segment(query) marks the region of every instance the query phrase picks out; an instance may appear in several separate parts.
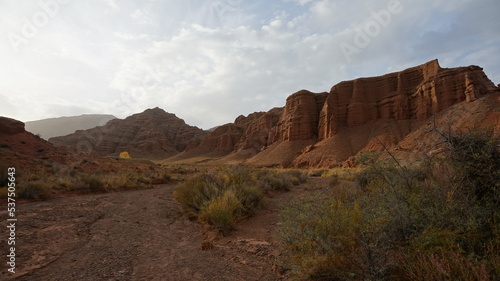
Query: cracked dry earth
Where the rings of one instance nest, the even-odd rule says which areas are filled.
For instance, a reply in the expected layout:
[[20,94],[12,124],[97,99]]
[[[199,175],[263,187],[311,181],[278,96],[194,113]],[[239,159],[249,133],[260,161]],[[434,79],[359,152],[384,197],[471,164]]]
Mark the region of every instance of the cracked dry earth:
[[[47,201],[17,204],[16,214],[18,219],[16,234],[16,274],[8,273],[4,261],[0,280],[206,280],[279,280],[283,278],[279,269],[275,264],[279,251],[271,231],[278,222],[278,212],[279,206],[290,200],[297,191],[276,194],[265,200],[264,207],[256,211],[256,215],[240,223],[237,230],[228,236],[216,239],[212,250],[204,251],[201,246],[204,239],[202,228],[198,223],[190,221],[182,213],[182,209],[172,196],[175,185],[159,185],[153,189],[93,195],[76,196],[52,199]],[[7,252],[5,236],[1,236],[2,253]],[[1,211],[1,217],[6,218],[6,211]]]

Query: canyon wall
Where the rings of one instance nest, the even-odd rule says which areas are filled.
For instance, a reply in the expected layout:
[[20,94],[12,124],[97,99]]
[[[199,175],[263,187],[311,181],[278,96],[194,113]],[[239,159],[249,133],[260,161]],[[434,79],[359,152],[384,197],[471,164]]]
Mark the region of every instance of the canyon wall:
[[[451,68],[441,68],[438,61],[434,60],[419,66],[377,77],[363,78],[337,83],[329,92],[315,93],[305,90],[298,91],[287,98],[284,107],[274,108],[267,112],[258,112],[236,118],[234,122],[220,126],[209,132],[187,125],[179,118],[158,108],[150,109],[122,120],[118,119],[109,121],[106,125],[83,131],[79,131],[67,136],[49,139],[55,145],[63,145],[100,154],[117,156],[121,151],[127,151],[135,158],[165,159],[166,163],[246,163],[250,165],[265,166],[329,167],[340,165],[363,150],[409,149],[423,148],[410,140],[408,136],[419,136],[420,143],[424,143],[424,133],[414,133],[432,120],[447,118],[457,124],[483,124],[495,122],[496,106],[500,91],[487,77],[479,66]],[[447,112],[469,112],[462,116],[446,116]]]
[[[409,134],[430,118],[454,105],[464,102],[471,103],[488,94],[499,94],[498,89],[487,77],[480,66],[471,66],[447,69],[441,67],[436,59],[419,66],[377,77],[365,78],[342,82],[332,87],[329,93],[314,93],[302,90],[289,96],[283,108],[275,108],[268,112],[246,117],[240,116],[231,124],[223,125],[224,129],[211,133],[201,145],[223,152],[218,155],[218,163],[223,163],[227,160],[238,159],[249,164],[268,166],[333,166],[340,165],[350,157],[363,150],[382,150],[394,147]],[[181,157],[174,160],[188,159],[190,157]]]

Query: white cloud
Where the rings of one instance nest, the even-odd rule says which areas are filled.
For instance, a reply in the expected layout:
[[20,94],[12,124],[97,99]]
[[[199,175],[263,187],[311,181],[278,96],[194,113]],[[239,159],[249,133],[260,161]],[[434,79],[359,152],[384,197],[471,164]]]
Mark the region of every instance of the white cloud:
[[140,9],[136,9],[131,15],[131,17],[136,23],[140,24],[144,24],[149,25],[153,24],[153,16],[148,12],[146,12]]
[[110,11],[115,11],[115,12],[119,10],[120,10],[120,8],[116,2],[115,0],[100,0],[102,1],[108,5],[108,7],[112,10]]
[[147,34],[134,34],[118,32],[115,32],[114,35],[115,36],[118,38],[126,40],[140,40],[149,38],[149,35]]
[[[181,31],[179,35],[170,40],[157,43],[146,51],[126,60],[111,83],[111,87],[127,93],[127,99],[134,105],[141,104],[145,107],[158,105],[170,111],[182,110],[186,119],[207,128],[222,123],[230,122],[240,114],[258,110],[267,110],[275,106],[282,106],[286,97],[293,92],[305,87],[315,90],[328,90],[331,82],[324,83],[320,77],[326,73],[342,78],[342,74],[324,63],[339,58],[334,52],[327,52],[328,45],[332,43],[333,37],[327,35],[299,38],[277,18],[258,30],[247,27],[242,27],[230,30],[210,29],[195,25]],[[297,77],[296,73],[301,73],[301,77]]]
[[[93,112],[110,113],[123,117],[156,106],[177,114],[191,124],[207,128],[232,121],[236,116],[284,105],[287,95],[303,88],[315,91],[327,91],[335,84],[343,80],[400,70],[437,58],[447,67],[472,64],[483,66],[486,72],[496,83],[500,83],[500,65],[498,57],[500,42],[500,21],[497,16],[500,4],[497,0],[462,0],[451,3],[446,0],[401,1],[402,13],[392,16],[390,22],[348,61],[339,47],[342,42],[353,44],[356,34],[354,27],[364,28],[373,18],[373,13],[387,8],[389,1],[318,0],[252,1],[231,0],[139,1],[90,0],[71,2],[16,54],[7,40],[0,40],[0,111],[22,120],[30,120],[56,116],[60,114]],[[30,18],[39,8],[36,2],[7,0],[0,13],[0,25],[4,33],[21,31],[24,17]]]
[[283,0],[286,2],[293,2],[297,4],[302,5],[302,6],[315,1],[316,0]]

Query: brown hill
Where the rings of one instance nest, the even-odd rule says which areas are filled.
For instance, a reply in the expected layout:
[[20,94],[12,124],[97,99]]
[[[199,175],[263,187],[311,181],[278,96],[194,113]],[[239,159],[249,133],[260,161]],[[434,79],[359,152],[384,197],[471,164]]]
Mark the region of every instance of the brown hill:
[[[428,149],[438,140],[424,141],[428,134],[429,119],[434,118],[438,125],[444,126],[445,120],[451,120],[453,126],[460,128],[471,126],[490,124],[498,128],[499,112],[499,90],[487,77],[480,67],[474,66],[446,69],[440,67],[438,61],[434,60],[425,64],[402,71],[378,77],[364,78],[342,82],[332,87],[329,93],[313,93],[303,90],[288,97],[284,108],[276,108],[266,113],[261,113],[239,118],[233,123],[222,126],[213,132],[198,146],[191,146],[189,150],[165,161],[170,162],[189,161],[194,162],[202,160],[217,163],[244,162],[248,164],[262,166],[320,166],[324,167],[340,165],[351,157],[364,150],[402,149],[409,151]],[[217,155],[211,155],[208,151],[218,151]],[[420,140],[412,141],[412,137]]]
[[118,156],[120,152],[128,151],[133,158],[138,158],[161,159],[175,155],[187,148],[189,145],[198,144],[202,138],[206,135],[206,132],[196,127],[187,125],[183,120],[159,108],[149,109],[141,113],[130,116],[125,119],[116,119],[109,121],[106,125],[87,130],[79,130],[72,134],[65,136],[52,138],[48,140],[56,146],[66,146],[75,148],[81,151],[93,152],[105,156]]
[[112,115],[87,114],[85,115],[66,117],[52,118],[34,121],[25,122],[25,126],[26,130],[35,134],[39,134],[43,138],[47,140],[53,137],[68,135],[78,130],[85,130],[104,125],[109,121],[117,118]]
[[14,167],[18,169],[33,170],[42,165],[49,160],[60,164],[64,164],[78,160],[78,154],[73,150],[66,148],[59,148],[54,146],[48,142],[33,134],[25,131],[25,125],[23,122],[5,117],[0,117],[0,164],[4,166]]
[[[58,147],[43,139],[25,130],[25,126],[23,122],[0,116],[0,188],[7,184],[6,177],[7,168],[15,167],[16,183],[20,197],[34,199],[53,195],[60,196],[90,191],[107,191],[141,187],[168,181],[164,176],[167,170],[154,164],[150,161],[131,159],[124,160],[85,153],[69,147]],[[96,183],[91,177],[98,175],[100,180]],[[102,183],[101,187],[95,186]],[[85,180],[90,178],[90,182]]]

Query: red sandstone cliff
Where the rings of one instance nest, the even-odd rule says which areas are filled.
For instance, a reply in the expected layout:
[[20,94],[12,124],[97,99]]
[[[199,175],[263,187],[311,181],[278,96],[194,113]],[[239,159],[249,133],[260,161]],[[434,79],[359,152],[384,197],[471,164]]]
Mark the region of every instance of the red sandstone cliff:
[[[445,69],[440,67],[436,59],[425,64],[402,71],[378,77],[364,78],[342,82],[332,87],[330,92],[317,94],[302,90],[288,97],[284,108],[276,108],[266,113],[260,113],[251,117],[240,117],[232,124],[227,124],[210,134],[201,145],[196,147],[189,156],[185,154],[174,160],[183,160],[195,156],[197,151],[219,151],[217,163],[239,161],[254,165],[273,166],[332,166],[339,165],[350,157],[361,151],[370,149],[379,150],[398,147],[399,142],[406,140],[407,150],[411,146],[406,138],[411,133],[419,129],[425,121],[453,106],[463,104],[464,108],[484,104],[479,111],[491,111],[496,109],[485,107],[484,99],[491,95],[498,101],[499,90],[487,77],[480,67],[474,66]],[[470,116],[461,116],[462,119],[470,119]],[[485,123],[477,120],[471,123]]]
[[496,88],[492,82],[488,79],[480,67],[473,66],[449,69],[444,69],[439,66],[438,61],[434,60],[423,65],[405,70],[397,73],[393,73],[378,77],[357,79],[353,81],[341,82],[333,87],[320,114],[320,139],[322,140],[335,135],[340,127],[350,128],[362,125],[368,122],[382,119],[403,120],[413,120],[422,121],[443,110],[457,103],[464,101],[473,101]]
[[[446,69],[439,66],[438,61],[434,60],[419,66],[381,76],[341,82],[331,88],[330,92],[316,93],[302,90],[289,96],[284,107],[237,117],[233,123],[220,126],[209,133],[187,125],[180,119],[157,108],[131,116],[124,120],[112,120],[104,126],[49,140],[55,144],[96,152],[102,155],[117,155],[122,151],[129,151],[133,157],[142,157],[159,159],[170,157],[166,162],[177,162],[246,163],[251,165],[268,166],[336,166],[362,151],[367,150],[402,149],[406,151],[421,150],[438,141],[433,137],[426,138],[427,134],[418,132],[428,126],[431,117],[438,125],[444,125],[444,119],[453,120],[451,126],[463,127],[488,124],[498,127],[498,99],[500,91],[487,77],[480,66],[472,66]],[[420,140],[412,143],[412,136]],[[459,116],[449,116],[453,112]]]

